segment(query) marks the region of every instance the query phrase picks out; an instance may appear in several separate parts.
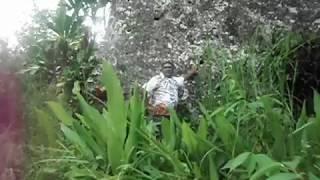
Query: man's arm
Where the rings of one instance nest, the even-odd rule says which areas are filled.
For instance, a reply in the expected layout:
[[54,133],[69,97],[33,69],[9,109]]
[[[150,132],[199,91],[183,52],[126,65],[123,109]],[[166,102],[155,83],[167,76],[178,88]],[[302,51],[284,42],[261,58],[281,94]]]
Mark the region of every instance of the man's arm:
[[195,65],[193,65],[191,69],[192,70],[190,70],[184,75],[183,76],[185,80],[189,80],[190,79],[196,75],[198,74],[198,73],[197,69]]
[[159,84],[159,76],[155,76],[153,77],[146,83],[141,87],[148,93],[150,93],[158,88]]

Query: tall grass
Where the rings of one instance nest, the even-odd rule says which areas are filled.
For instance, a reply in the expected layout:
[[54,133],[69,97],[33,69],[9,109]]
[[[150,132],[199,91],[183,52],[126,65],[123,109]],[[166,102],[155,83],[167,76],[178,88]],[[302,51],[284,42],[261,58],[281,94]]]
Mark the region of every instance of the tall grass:
[[53,166],[53,169],[62,173],[64,179],[208,179],[212,180],[221,179],[280,179],[284,180],[293,179],[320,179],[320,145],[320,137],[317,131],[320,126],[320,95],[315,91],[314,99],[314,108],[317,114],[313,117],[308,117],[303,107],[299,119],[294,119],[290,93],[287,89],[285,68],[293,54],[296,47],[303,43],[301,37],[293,34],[277,34],[276,36],[264,37],[269,39],[257,39],[249,46],[245,46],[237,53],[228,53],[228,49],[207,47],[204,61],[211,67],[214,63],[218,70],[218,74],[208,74],[208,72],[200,72],[199,80],[206,81],[208,86],[204,86],[199,93],[199,107],[202,116],[192,120],[199,122],[197,127],[191,126],[188,120],[184,121],[178,118],[175,112],[171,111],[170,119],[163,120],[161,124],[163,135],[159,140],[154,136],[152,122],[144,114],[145,110],[144,101],[136,87],[130,100],[125,102],[119,80],[111,65],[105,64],[102,77],[102,81],[107,90],[108,102],[105,108],[100,111],[88,104],[80,93],[79,87],[76,83],[73,92],[80,103],[82,112],[73,116],[60,104],[55,102],[48,102],[50,108],[60,122],[63,136],[61,140],[63,149],[58,161],[59,167]]

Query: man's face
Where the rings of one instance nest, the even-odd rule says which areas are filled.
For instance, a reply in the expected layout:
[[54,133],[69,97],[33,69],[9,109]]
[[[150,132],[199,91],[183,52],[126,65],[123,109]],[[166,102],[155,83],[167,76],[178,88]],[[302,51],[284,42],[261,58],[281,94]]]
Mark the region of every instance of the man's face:
[[174,71],[174,67],[170,64],[165,64],[163,65],[161,70],[165,77],[169,77],[169,78],[173,76]]

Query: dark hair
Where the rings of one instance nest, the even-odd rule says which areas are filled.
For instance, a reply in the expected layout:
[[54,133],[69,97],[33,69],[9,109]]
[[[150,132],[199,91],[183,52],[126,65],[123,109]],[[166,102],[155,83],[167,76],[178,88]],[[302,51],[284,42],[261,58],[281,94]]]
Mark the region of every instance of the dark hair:
[[162,63],[161,66],[162,67],[167,64],[171,65],[172,68],[175,69],[175,66],[173,62],[169,61],[166,61]]

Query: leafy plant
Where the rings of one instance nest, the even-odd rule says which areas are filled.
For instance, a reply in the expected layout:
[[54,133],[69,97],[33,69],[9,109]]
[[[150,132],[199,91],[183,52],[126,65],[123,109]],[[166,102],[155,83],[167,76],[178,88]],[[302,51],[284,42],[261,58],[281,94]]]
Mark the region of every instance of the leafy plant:
[[[26,45],[23,47],[28,60],[25,68],[20,72],[27,74],[29,78],[38,81],[46,82],[47,84],[56,86],[57,92],[62,97],[68,102],[74,105],[71,91],[75,81],[79,81],[85,94],[86,99],[90,98],[93,103],[95,83],[99,74],[102,60],[95,56],[95,36],[90,32],[89,28],[84,25],[85,18],[89,16],[94,19],[97,10],[106,5],[107,1],[103,2],[89,1],[65,1],[61,0],[55,13],[51,12],[41,11],[35,15],[34,24],[30,29],[30,33],[21,36],[21,43]],[[29,45],[31,42],[32,46]]]

